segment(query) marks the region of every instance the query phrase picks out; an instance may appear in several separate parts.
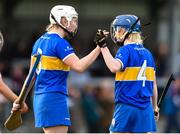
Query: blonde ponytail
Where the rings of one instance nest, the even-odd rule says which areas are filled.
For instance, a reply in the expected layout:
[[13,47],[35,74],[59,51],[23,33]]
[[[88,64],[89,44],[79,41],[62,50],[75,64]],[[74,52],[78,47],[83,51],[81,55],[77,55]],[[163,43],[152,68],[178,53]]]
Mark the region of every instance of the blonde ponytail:
[[52,31],[50,30],[54,28],[58,28],[60,27],[56,24],[49,24],[48,26],[47,24],[46,30],[47,32]]
[[141,34],[138,32],[134,33],[132,33],[128,36],[128,40],[132,41],[130,42],[135,42],[139,44],[143,44],[143,40]]

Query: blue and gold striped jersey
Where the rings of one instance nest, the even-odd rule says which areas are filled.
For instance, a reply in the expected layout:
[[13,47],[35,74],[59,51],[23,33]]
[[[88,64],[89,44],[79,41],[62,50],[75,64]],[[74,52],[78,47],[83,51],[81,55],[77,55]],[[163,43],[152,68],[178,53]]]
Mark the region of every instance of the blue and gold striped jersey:
[[60,92],[67,95],[67,77],[70,70],[70,67],[66,65],[63,61],[68,57],[73,54],[74,54],[74,51],[70,44],[64,39],[59,36],[58,34],[52,33],[46,33],[40,37],[35,43],[33,48],[32,55],[33,60],[35,60],[34,55],[40,50],[42,53],[42,57],[40,62],[38,66],[38,70],[36,71],[37,75],[35,85],[35,94],[39,94],[49,92]]
[[121,102],[143,108],[149,105],[150,101],[150,98],[153,94],[153,85],[155,77],[155,64],[152,55],[149,50],[148,50],[142,46],[144,45],[138,44],[127,44],[119,49],[115,57],[115,59],[119,60],[120,61],[122,65],[122,69],[118,72],[116,73],[115,80],[115,103]]

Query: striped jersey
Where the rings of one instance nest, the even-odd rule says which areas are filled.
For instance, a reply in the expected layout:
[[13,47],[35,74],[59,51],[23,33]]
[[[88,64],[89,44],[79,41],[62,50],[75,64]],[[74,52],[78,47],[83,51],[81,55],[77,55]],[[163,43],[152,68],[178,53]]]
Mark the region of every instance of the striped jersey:
[[153,85],[155,77],[155,65],[151,52],[145,48],[144,48],[142,44],[138,44],[132,43],[134,44],[128,44],[122,47],[120,47],[115,57],[118,61],[120,61],[122,65],[122,69],[120,71],[116,72],[115,81],[115,103],[121,102],[124,103],[132,105],[137,107],[144,108],[149,105],[150,101],[150,98],[153,94]]
[[42,52],[42,57],[37,69],[36,72],[37,75],[35,85],[35,89],[34,93],[37,94],[45,93],[50,92],[60,92],[66,95],[67,95],[67,80],[68,74],[70,70],[70,67],[66,65],[63,61],[68,57],[74,53],[74,51],[72,47],[65,39],[61,38],[58,34],[54,33],[49,33],[47,32],[38,39],[35,43],[33,47],[32,54],[33,62],[35,59],[34,55],[40,51]]

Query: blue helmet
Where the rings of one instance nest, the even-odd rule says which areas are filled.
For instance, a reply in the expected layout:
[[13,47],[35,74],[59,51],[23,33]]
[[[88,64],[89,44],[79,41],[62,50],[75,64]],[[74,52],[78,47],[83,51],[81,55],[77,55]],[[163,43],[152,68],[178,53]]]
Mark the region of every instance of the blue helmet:
[[117,41],[114,37],[115,31],[116,31],[121,28],[126,28],[124,29],[130,33],[141,32],[141,26],[140,21],[137,16],[133,15],[118,15],[120,16],[116,16],[116,17],[111,24],[110,33],[111,31],[111,37],[116,44],[117,42]]

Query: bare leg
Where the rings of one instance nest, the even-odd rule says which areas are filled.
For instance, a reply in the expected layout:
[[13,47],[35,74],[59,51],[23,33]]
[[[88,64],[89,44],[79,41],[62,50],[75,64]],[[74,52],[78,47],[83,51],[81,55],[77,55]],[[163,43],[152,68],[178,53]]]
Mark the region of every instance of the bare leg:
[[51,127],[43,128],[44,132],[47,133],[67,133],[68,130],[68,126],[54,126],[56,127]]

